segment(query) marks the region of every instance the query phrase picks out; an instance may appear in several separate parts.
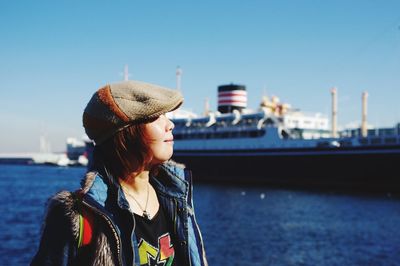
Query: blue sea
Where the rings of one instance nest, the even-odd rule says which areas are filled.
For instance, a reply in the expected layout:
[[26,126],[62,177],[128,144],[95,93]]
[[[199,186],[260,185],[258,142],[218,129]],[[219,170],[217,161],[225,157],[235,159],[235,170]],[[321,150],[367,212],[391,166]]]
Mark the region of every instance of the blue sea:
[[[309,191],[271,188],[266,186],[249,187],[203,184],[197,182],[194,175],[194,191],[196,215],[203,233],[209,265],[371,265],[400,265],[400,198],[389,194],[363,194],[341,193],[333,191]],[[0,165],[0,194],[2,198],[0,212],[3,216],[0,226],[0,265],[27,265],[37,249],[46,200],[51,195],[61,190],[74,190],[78,187],[81,178],[85,172],[85,168],[63,168],[44,166],[30,166]]]

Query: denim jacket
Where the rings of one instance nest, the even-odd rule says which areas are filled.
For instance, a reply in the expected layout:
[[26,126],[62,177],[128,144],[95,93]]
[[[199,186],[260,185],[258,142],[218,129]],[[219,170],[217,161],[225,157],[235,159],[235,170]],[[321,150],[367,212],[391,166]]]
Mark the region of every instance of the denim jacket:
[[[74,193],[64,191],[56,194],[49,202],[40,245],[37,253],[33,259],[31,265],[128,265],[128,261],[134,261],[133,265],[140,265],[139,260],[138,245],[134,231],[135,223],[134,216],[130,213],[128,203],[120,186],[104,175],[96,172],[89,172],[84,180],[80,191],[81,197]],[[177,261],[179,265],[189,266],[203,266],[207,265],[202,237],[194,213],[192,195],[192,185],[190,172],[174,162],[170,161],[159,166],[155,173],[150,173],[150,182],[156,191],[160,205],[164,209],[167,218],[171,223],[171,233]],[[93,234],[91,242],[87,247],[78,248],[79,226],[79,214],[83,207],[93,213]]]

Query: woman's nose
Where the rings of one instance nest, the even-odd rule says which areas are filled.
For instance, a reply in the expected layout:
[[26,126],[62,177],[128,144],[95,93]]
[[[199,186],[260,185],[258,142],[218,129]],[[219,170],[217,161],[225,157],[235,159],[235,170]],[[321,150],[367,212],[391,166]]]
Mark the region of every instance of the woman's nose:
[[168,117],[164,115],[164,119],[166,120],[166,130],[168,131],[172,131],[175,125],[174,124]]
[[172,131],[175,126],[174,124],[171,120],[167,118],[168,122],[168,131]]

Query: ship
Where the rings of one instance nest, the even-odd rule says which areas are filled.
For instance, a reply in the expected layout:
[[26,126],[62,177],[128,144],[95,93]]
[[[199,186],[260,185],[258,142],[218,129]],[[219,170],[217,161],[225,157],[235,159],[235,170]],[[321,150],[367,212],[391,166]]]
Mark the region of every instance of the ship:
[[362,122],[359,128],[337,130],[337,90],[332,88],[332,115],[331,120],[325,115],[304,113],[288,104],[281,103],[277,97],[264,97],[258,109],[254,110],[247,109],[247,93],[245,85],[229,84],[218,86],[218,111],[212,112],[206,108],[205,113],[199,116],[189,112],[176,112],[168,114],[175,125],[173,132],[174,136],[174,160],[183,163],[192,170],[193,176],[199,181],[218,183],[265,184],[277,186],[308,187],[317,188],[383,191],[388,192],[400,192],[400,175],[397,163],[400,163],[400,124],[387,128],[368,128],[366,118],[367,92],[362,94]]

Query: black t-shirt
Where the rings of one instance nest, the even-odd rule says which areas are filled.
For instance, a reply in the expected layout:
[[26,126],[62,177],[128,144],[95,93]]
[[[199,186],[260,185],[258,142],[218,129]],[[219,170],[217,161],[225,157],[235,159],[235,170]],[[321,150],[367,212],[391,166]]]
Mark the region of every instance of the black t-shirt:
[[169,228],[165,214],[160,205],[158,212],[151,220],[135,214],[135,222],[136,220],[135,233],[137,238],[139,250],[140,265],[153,266],[159,265],[172,266],[172,265],[176,266],[176,261],[174,261],[175,255],[174,247],[173,247],[171,234],[169,232]]

